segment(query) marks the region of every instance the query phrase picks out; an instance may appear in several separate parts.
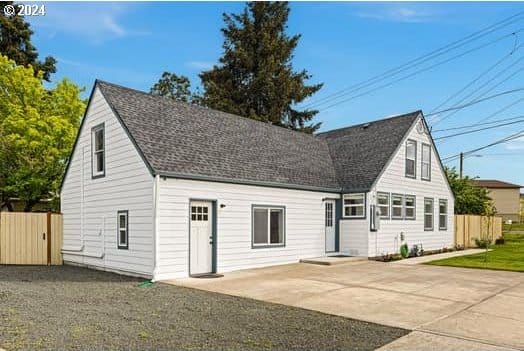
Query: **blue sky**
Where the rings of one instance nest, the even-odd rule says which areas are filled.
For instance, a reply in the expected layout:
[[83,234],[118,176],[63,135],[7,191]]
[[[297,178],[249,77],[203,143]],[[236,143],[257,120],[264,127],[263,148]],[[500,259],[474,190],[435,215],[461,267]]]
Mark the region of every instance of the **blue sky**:
[[[239,12],[245,4],[240,2],[158,3],[102,3],[93,3],[45,3],[48,12],[44,17],[33,17],[29,19],[34,31],[34,41],[42,56],[53,55],[58,61],[58,71],[52,79],[69,78],[89,90],[96,78],[147,91],[165,70],[188,76],[195,87],[199,85],[198,73],[216,63],[221,53],[222,12]],[[324,82],[324,88],[311,99],[311,103],[468,35],[489,25],[524,10],[524,3],[334,3],[292,2],[288,32],[303,35],[295,53],[294,66],[298,69],[306,68],[313,76],[311,82]],[[322,105],[316,119],[323,123],[322,131],[420,109],[428,113],[484,71],[506,56],[503,62],[458,97],[465,96],[490,78],[496,79],[486,89],[508,75],[512,77],[486,95],[523,87],[524,67],[524,45],[510,56],[510,52],[524,42],[524,30],[452,61],[370,94],[347,101],[328,108],[328,104]],[[484,178],[494,178],[524,184],[524,137],[511,142],[481,151],[465,160],[465,174]],[[517,92],[464,109],[435,125],[434,130],[476,123],[514,102],[512,106],[490,118],[494,120],[524,115],[524,92]],[[522,123],[437,142],[441,158],[478,147],[524,129]],[[524,17],[519,21],[440,59],[444,59],[512,32],[524,28]],[[435,132],[434,137],[446,134]]]

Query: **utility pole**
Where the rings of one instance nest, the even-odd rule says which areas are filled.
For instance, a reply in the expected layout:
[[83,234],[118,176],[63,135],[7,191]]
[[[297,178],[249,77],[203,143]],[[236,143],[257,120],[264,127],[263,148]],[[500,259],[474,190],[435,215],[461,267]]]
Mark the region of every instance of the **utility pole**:
[[459,171],[460,179],[462,179],[463,175],[463,165],[464,155],[461,151],[460,156],[460,162]]

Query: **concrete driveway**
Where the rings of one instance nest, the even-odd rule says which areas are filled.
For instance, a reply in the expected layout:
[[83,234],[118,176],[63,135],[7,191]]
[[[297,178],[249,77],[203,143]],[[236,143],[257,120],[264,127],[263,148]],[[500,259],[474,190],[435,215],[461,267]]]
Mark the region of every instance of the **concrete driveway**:
[[336,315],[412,330],[413,332],[385,346],[380,350],[418,350],[422,349],[441,350],[524,350],[524,273],[467,269],[419,265],[404,265],[366,261],[357,261],[338,265],[324,266],[301,263],[227,273],[223,278],[211,279],[188,278],[169,282],[173,284],[227,294],[299,307]]

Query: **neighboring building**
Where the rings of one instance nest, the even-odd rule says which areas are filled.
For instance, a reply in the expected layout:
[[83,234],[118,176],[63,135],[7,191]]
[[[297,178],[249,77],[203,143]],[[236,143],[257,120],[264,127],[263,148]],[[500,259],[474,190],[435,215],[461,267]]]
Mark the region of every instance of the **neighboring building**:
[[524,223],[524,194],[520,194],[520,222],[523,223]]
[[520,222],[520,189],[522,186],[498,180],[482,179],[476,179],[471,181],[475,186],[485,188],[488,190],[488,195],[492,200],[497,212],[497,215],[502,217],[504,221],[511,220],[514,222]]
[[64,262],[148,277],[158,280],[295,262],[299,259],[341,254],[370,257],[399,252],[402,235],[410,245],[420,244],[427,250],[454,246],[454,199],[438,155],[421,111],[313,135],[289,130],[266,123],[168,99],[107,83],[98,80],[93,89],[61,187],[61,205],[64,221],[63,256]]

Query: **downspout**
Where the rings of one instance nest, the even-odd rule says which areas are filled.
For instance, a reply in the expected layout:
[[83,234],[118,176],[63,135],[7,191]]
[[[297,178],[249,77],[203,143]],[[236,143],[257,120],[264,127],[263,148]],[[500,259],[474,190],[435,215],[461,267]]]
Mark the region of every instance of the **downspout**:
[[158,215],[158,211],[159,205],[158,207],[159,197],[158,192],[160,177],[159,175],[155,175],[153,187],[153,250],[153,274],[152,281],[156,281],[158,273],[158,265],[159,243],[158,230],[159,226],[158,221],[159,220]]

